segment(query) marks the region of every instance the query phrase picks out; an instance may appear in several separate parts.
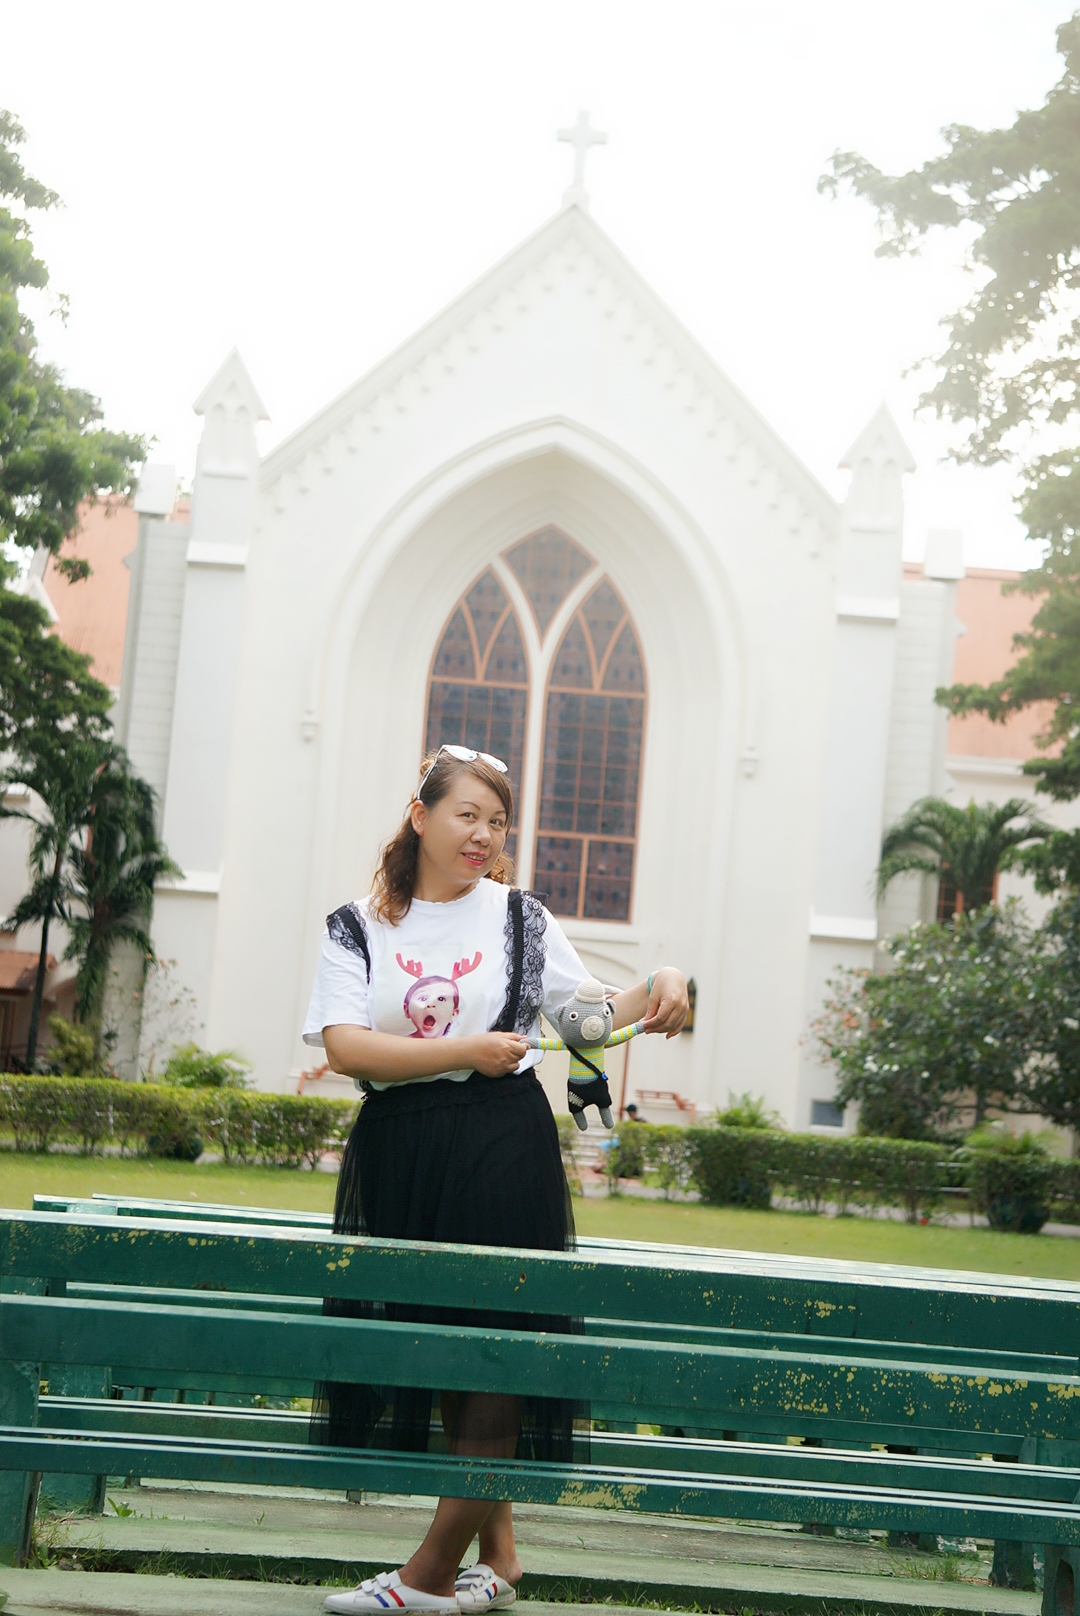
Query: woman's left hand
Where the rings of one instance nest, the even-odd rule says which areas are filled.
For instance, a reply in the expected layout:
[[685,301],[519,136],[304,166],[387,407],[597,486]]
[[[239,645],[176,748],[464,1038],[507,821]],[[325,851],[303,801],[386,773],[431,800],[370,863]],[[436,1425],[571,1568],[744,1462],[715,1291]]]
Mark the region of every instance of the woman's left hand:
[[652,991],[649,997],[644,1026],[645,1033],[663,1033],[669,1039],[679,1034],[686,1020],[689,1010],[689,1003],[686,979],[680,971],[673,967],[664,967],[655,973]]

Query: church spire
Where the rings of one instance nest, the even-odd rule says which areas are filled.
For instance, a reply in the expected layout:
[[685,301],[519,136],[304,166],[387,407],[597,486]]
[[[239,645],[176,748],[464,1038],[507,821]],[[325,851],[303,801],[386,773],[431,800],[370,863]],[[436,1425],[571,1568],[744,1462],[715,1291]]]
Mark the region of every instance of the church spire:
[[607,133],[590,128],[590,112],[581,110],[574,126],[557,131],[557,139],[574,147],[575,160],[573,182],[564,194],[562,201],[563,208],[576,205],[588,213],[590,206],[589,198],[584,183],[585,163],[589,148],[594,145],[607,144]]

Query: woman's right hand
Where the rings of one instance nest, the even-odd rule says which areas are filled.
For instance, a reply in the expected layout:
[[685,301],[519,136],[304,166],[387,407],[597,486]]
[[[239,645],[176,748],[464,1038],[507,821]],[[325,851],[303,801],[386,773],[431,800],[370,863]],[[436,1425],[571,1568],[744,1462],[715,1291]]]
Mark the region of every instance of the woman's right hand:
[[523,1038],[516,1033],[486,1032],[470,1039],[470,1061],[473,1067],[484,1075],[493,1078],[501,1077],[514,1070],[529,1051],[529,1046]]

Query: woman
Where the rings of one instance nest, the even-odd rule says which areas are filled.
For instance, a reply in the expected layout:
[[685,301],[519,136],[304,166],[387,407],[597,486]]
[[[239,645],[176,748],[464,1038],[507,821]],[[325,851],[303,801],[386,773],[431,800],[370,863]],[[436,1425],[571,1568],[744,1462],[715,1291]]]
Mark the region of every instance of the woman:
[[[554,1119],[534,1071],[539,1055],[526,1045],[541,1012],[554,1010],[589,975],[556,921],[533,895],[510,888],[511,865],[503,852],[514,807],[504,762],[462,747],[445,745],[429,759],[403,824],[385,848],[370,896],[330,915],[304,1033],[306,1043],[323,1043],[332,1069],[361,1080],[369,1091],[343,1155],[333,1226],[341,1233],[539,1249],[566,1249],[573,1240],[572,1214]],[[520,1576],[510,1503],[443,1497],[424,1541],[405,1565],[324,1601],[334,1612],[477,1610],[511,1605]],[[491,1457],[571,1458],[572,1406],[551,1400],[444,1391],[439,1407],[449,1452]],[[325,1387],[313,1436],[333,1444],[427,1449],[432,1395],[416,1388]],[[683,974],[667,967],[631,989],[613,995],[616,1028],[646,1017],[646,1031],[677,1035],[688,1012]],[[569,1327],[567,1321],[481,1312],[355,1304],[334,1310],[364,1316],[536,1329]],[[479,1563],[459,1576],[462,1557],[479,1534]]]

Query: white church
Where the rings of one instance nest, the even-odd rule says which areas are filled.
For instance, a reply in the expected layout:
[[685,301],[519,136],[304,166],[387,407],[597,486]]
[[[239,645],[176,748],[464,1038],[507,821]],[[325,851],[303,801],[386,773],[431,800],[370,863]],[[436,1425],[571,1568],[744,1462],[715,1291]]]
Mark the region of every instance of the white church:
[[[153,937],[197,1002],[201,1043],[243,1053],[260,1088],[294,1090],[313,1058],[299,1038],[326,912],[367,889],[379,844],[400,821],[427,746],[453,740],[506,758],[519,802],[514,847],[520,883],[544,894],[591,970],[608,984],[630,984],[662,963],[678,963],[697,988],[693,1028],[674,1041],[642,1039],[612,1057],[614,1085],[652,1121],[689,1121],[750,1090],[795,1127],[845,1125],[809,1031],[837,965],[872,965],[878,939],[933,906],[921,883],[897,884],[884,911],[872,894],[882,828],[920,795],[949,790],[946,719],[931,698],[953,672],[957,586],[964,574],[958,533],[932,533],[922,568],[902,567],[903,483],[914,464],[895,423],[883,406],[842,457],[851,484],[838,505],[670,312],[591,217],[579,176],[558,213],[399,349],[262,459],[255,430],[267,411],[235,351],[194,404],[204,422],[189,520],[175,520],[172,471],[149,465],[140,485],[115,728],[161,799],[163,836],[184,877],[157,893]],[[961,780],[961,797],[1009,794],[1016,782],[990,766]],[[129,1076],[139,1071],[134,1020],[116,1058]],[[560,1111],[560,1074],[549,1055],[544,1074]],[[324,1075],[313,1092],[352,1092]]]

